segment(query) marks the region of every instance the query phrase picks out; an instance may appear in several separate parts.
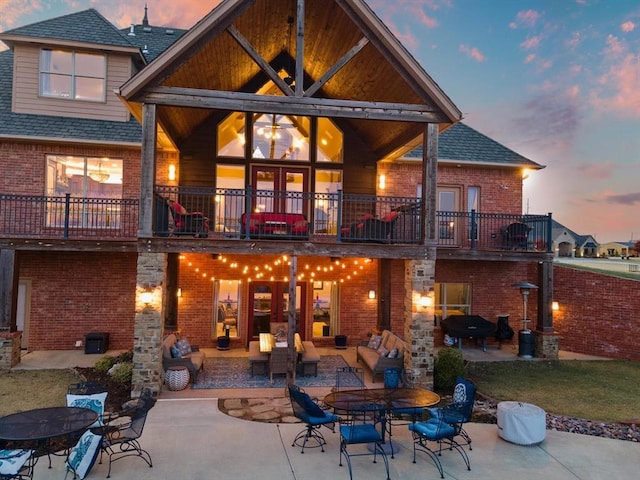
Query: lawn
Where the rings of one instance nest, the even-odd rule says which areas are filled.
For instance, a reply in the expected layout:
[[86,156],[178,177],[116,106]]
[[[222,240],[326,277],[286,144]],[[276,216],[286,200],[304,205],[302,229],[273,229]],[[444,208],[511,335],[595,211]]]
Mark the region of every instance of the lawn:
[[619,423],[640,418],[640,363],[628,361],[583,361],[556,361],[474,362],[467,365],[467,376],[475,382],[479,392],[499,401],[511,400],[532,403],[551,413],[597,421]]

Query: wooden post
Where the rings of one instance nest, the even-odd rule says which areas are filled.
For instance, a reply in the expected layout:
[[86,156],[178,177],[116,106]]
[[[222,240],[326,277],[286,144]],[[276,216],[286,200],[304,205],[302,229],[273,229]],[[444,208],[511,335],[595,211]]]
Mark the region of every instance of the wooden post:
[[422,186],[421,209],[421,220],[422,224],[421,233],[421,244],[424,245],[427,241],[432,242],[436,241],[436,224],[435,220],[437,189],[437,169],[438,153],[439,125],[435,123],[429,123],[424,133],[423,152]]
[[287,339],[288,343],[287,364],[287,383],[295,383],[295,357],[297,353],[295,349],[295,331],[299,328],[296,316],[296,295],[297,273],[297,256],[290,256],[289,281],[289,297],[288,320],[288,334]]
[[14,250],[0,249],[0,331],[15,331],[16,327],[16,313],[18,285],[18,269],[17,252]]
[[143,107],[141,161],[141,167],[139,217],[139,222],[138,238],[151,238],[153,234],[153,217],[155,173],[156,161],[155,163],[157,136],[156,113],[156,105],[144,103]]

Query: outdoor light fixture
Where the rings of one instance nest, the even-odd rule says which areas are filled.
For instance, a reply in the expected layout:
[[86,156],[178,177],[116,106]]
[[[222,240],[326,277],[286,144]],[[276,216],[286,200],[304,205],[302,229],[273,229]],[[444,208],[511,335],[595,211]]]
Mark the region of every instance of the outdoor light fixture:
[[382,173],[379,177],[379,187],[382,191],[383,190],[386,188],[386,176],[383,174]]
[[182,297],[182,291],[180,287],[177,290],[177,297],[180,298]]
[[369,290],[368,297],[370,299],[374,299],[376,298],[376,294],[375,290]]
[[168,168],[168,180],[173,181],[176,179],[176,167],[174,164],[170,164]]
[[553,301],[552,304],[552,310],[554,311],[558,311],[559,309],[559,303],[557,301]]
[[430,307],[432,304],[432,300],[430,296],[426,295],[422,295],[420,298],[420,306],[424,308]]
[[145,305],[149,305],[152,302],[153,298],[153,293],[149,291],[145,291],[140,294],[140,299]]

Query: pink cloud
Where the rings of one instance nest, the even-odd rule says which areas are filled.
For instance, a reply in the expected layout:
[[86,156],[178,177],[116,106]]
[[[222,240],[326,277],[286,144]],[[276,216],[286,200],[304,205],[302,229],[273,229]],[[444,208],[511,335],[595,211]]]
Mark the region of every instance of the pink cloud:
[[530,63],[534,61],[536,57],[536,54],[532,53],[530,54],[528,54],[525,58],[525,63]]
[[523,49],[528,50],[533,49],[538,47],[540,43],[540,37],[538,36],[534,36],[529,38],[520,44],[520,45]]
[[[621,61],[611,66],[608,72],[599,79],[603,89],[594,90],[590,96],[592,104],[598,109],[602,111],[613,111],[634,118],[640,118],[640,90],[639,86],[640,70],[640,55],[627,54]],[[601,90],[608,88],[611,92],[609,95]]]
[[628,22],[624,22],[621,26],[621,30],[626,33],[631,32],[635,29],[635,25],[634,22],[630,21],[626,21]]
[[595,179],[602,180],[606,179],[611,178],[613,172],[616,168],[616,164],[611,161],[603,163],[581,163],[580,165],[581,175],[585,177]]
[[469,47],[463,44],[459,46],[459,51],[465,53],[468,57],[473,59],[479,62],[485,62],[486,58],[480,51],[480,50],[475,47]]
[[582,41],[583,37],[581,33],[579,32],[574,32],[571,37],[571,39],[566,42],[568,47],[571,48],[576,48]]
[[609,35],[606,40],[607,46],[604,53],[608,56],[618,56],[624,53],[626,49],[625,45],[621,42],[613,35]]
[[521,11],[516,14],[516,19],[509,24],[510,28],[514,29],[520,26],[527,27],[533,27],[536,23],[540,16],[538,12],[530,9],[530,10]]
[[29,15],[37,11],[42,11],[42,6],[40,1],[20,0],[8,1],[10,0],[0,0],[0,12],[3,12],[0,16],[0,32],[14,28],[19,26],[20,19],[22,16]]

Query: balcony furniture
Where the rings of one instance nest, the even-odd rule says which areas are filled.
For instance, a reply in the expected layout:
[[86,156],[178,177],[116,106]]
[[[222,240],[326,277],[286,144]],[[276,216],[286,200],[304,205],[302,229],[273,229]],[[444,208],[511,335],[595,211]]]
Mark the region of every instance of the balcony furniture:
[[249,341],[249,352],[248,357],[250,365],[251,377],[257,374],[266,375],[268,366],[269,358],[268,354],[260,351],[260,341]]
[[197,237],[207,237],[209,229],[209,219],[201,212],[194,212],[188,213],[186,209],[179,203],[171,199],[156,194],[154,195],[155,221],[155,231],[157,236],[180,235],[191,235]]
[[363,363],[371,370],[374,382],[378,375],[382,376],[386,368],[402,368],[404,364],[404,355],[408,348],[407,343],[399,337],[388,330],[384,330],[381,336],[372,336],[370,340],[361,342],[356,346],[357,361]]
[[196,383],[198,373],[203,369],[204,361],[206,357],[205,353],[200,351],[198,347],[194,345],[190,345],[186,339],[178,339],[175,334],[170,334],[163,340],[162,347],[163,369],[166,371],[169,367],[176,366],[183,366],[187,367],[191,375],[191,380]]
[[308,447],[315,448],[320,447],[323,453],[326,442],[319,428],[324,426],[334,431],[335,425],[338,421],[337,415],[331,413],[321,408],[309,395],[293,384],[289,384],[288,389],[294,416],[306,424],[306,428],[295,436],[292,446],[296,445],[301,446],[301,453],[303,453],[308,441],[312,440],[315,444]]
[[486,351],[486,338],[495,334],[497,325],[489,321],[478,315],[452,315],[442,320],[441,323],[443,333],[458,339],[458,345],[461,350],[462,346],[462,338],[481,339],[483,351]]
[[462,440],[459,445],[468,445],[470,450],[472,450],[470,437],[464,429],[464,424],[470,422],[473,414],[476,392],[476,388],[474,384],[464,378],[458,377],[453,392],[452,401],[443,407],[429,409],[429,413],[433,419],[442,417],[446,423],[454,427],[455,431],[455,436],[460,436]]
[[33,471],[37,458],[34,454],[34,450],[28,449],[13,449],[11,450],[0,450],[0,478],[8,480],[24,480],[33,478]]
[[520,249],[524,250],[528,250],[528,238],[531,227],[524,223],[520,222],[514,222],[502,229],[503,244],[503,248],[514,250]]
[[[250,238],[255,239],[271,238],[308,240],[309,236],[308,222],[304,214],[265,212],[252,212],[249,217],[248,231]],[[247,232],[247,221],[246,212],[241,215],[241,234],[244,238]]]
[[394,240],[394,227],[399,215],[398,211],[392,211],[380,218],[376,218],[369,214],[363,215],[361,220],[349,226],[341,227],[341,236],[343,241],[358,242],[392,243]]
[[[466,465],[468,470],[470,470],[470,464],[468,456],[463,447],[455,440],[456,432],[455,428],[444,421],[442,416],[439,418],[433,418],[427,421],[412,423],[408,425],[413,437],[413,463],[416,463],[416,452],[419,451],[426,453],[431,459],[438,470],[440,477],[444,479],[443,469],[439,458],[445,450],[455,450],[459,453]],[[430,443],[436,443],[437,448],[431,448]]]
[[102,459],[102,453],[106,454],[109,458],[109,462],[107,478],[110,478],[112,463],[120,459],[132,456],[142,458],[152,468],[152,461],[149,453],[140,446],[139,439],[142,434],[148,412],[155,405],[155,401],[149,388],[143,388],[140,396],[135,402],[135,406],[127,409],[105,420],[104,437],[100,462]]
[[499,402],[497,408],[497,423],[499,436],[505,440],[520,445],[535,445],[540,443],[546,438],[546,412],[542,409],[532,404],[512,401],[507,401],[503,402]]

